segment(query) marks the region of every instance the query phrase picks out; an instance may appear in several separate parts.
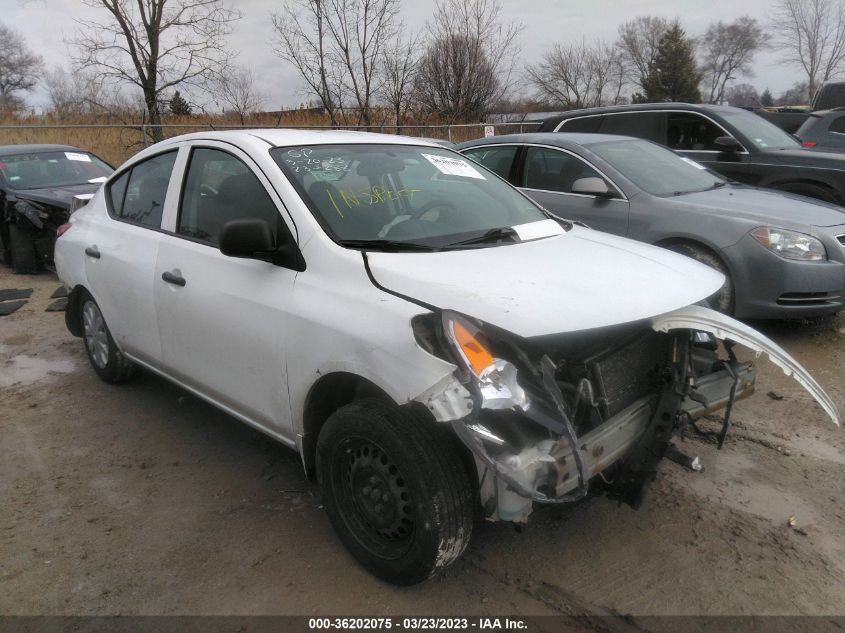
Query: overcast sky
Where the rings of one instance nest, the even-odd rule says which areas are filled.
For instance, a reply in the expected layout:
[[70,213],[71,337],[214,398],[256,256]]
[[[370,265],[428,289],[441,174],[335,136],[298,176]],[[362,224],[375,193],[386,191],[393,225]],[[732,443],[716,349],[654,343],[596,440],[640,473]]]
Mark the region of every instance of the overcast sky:
[[[522,63],[533,63],[555,43],[577,42],[581,39],[614,41],[620,23],[641,15],[654,15],[669,18],[679,17],[688,34],[694,36],[703,33],[709,23],[718,20],[730,21],[742,15],[750,15],[766,26],[772,0],[501,0],[504,20],[524,24],[520,40]],[[228,6],[237,7],[244,17],[235,24],[230,43],[239,56],[239,63],[254,68],[262,90],[268,97],[264,107],[271,109],[296,106],[304,100],[301,83],[288,65],[273,56],[270,43],[273,37],[270,12],[284,4],[284,0],[223,0]],[[0,21],[22,32],[33,49],[43,56],[48,66],[67,66],[67,49],[63,40],[71,37],[75,29],[74,18],[103,12],[90,10],[78,0],[0,0]],[[741,79],[754,84],[761,91],[768,86],[775,96],[803,78],[799,69],[780,65],[776,51],[757,55],[755,62],[755,77]],[[403,18],[410,31],[422,29],[431,12],[434,0],[403,0]],[[45,105],[44,93],[31,95],[30,102],[36,107]]]

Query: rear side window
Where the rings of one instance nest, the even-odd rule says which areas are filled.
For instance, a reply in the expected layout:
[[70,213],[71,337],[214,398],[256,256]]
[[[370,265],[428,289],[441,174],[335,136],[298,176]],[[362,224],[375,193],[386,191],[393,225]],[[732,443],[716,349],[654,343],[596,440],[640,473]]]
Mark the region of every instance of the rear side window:
[[508,180],[517,150],[517,146],[510,146],[500,147],[481,147],[465,151],[464,154],[470,158],[506,180]]
[[160,228],[166,195],[177,152],[171,151],[148,159],[135,165],[127,172],[116,179],[109,185],[109,199],[114,217],[121,220],[153,228]]
[[613,134],[631,136],[665,144],[665,136],[663,132],[663,121],[665,121],[665,114],[656,112],[633,112],[608,115],[603,118],[599,131],[604,134]]
[[568,153],[547,148],[529,147],[527,150],[521,186],[527,188],[566,193],[570,193],[574,182],[582,178],[593,177],[604,179],[599,173],[582,160]]
[[567,119],[562,122],[560,129],[558,131],[564,132],[581,133],[598,133],[602,120],[606,117],[602,116],[587,116]]
[[831,122],[829,127],[829,131],[839,133],[845,133],[845,116],[839,116]]
[[218,245],[220,231],[226,222],[239,219],[259,219],[267,221],[273,233],[277,237],[281,218],[279,211],[259,180],[246,164],[231,154],[220,150],[208,148],[197,148],[192,151],[182,197],[177,228],[178,234],[208,242]]

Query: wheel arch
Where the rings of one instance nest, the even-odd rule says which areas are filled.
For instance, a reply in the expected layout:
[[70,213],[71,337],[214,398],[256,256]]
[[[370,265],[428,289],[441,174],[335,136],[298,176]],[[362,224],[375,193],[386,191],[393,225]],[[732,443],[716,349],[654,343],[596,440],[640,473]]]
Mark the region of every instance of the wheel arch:
[[725,257],[721,249],[703,240],[688,236],[674,236],[665,238],[653,243],[654,246],[665,248],[682,244],[687,245],[707,251],[722,263],[728,271],[731,276],[735,277],[734,267],[731,261]]
[[82,337],[81,311],[82,299],[88,292],[86,288],[79,284],[69,291],[67,305],[65,311],[65,322],[67,328],[73,336]]
[[349,372],[338,371],[322,375],[310,388],[304,405],[301,431],[297,438],[297,443],[307,475],[312,478],[314,473],[317,438],[327,419],[340,408],[362,398],[373,398],[396,404],[394,400],[380,387],[370,380],[359,375]]
[[[836,187],[826,181],[813,178],[781,178],[767,183],[762,186],[778,190],[786,190],[783,188],[792,186],[797,188],[804,187],[814,187],[823,190],[830,195],[834,202],[841,205],[845,200]],[[794,191],[785,191],[788,193],[795,193],[801,195],[808,195],[806,194],[800,194]],[[809,195],[807,196],[816,199],[820,199],[813,196]]]

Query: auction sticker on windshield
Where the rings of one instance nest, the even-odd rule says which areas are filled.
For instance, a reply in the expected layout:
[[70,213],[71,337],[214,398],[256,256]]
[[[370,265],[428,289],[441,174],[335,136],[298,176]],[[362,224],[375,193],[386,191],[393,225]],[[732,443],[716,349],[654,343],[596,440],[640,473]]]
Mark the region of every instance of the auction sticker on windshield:
[[461,176],[485,180],[487,179],[471,165],[467,162],[463,160],[444,156],[427,154],[421,154],[438,169],[442,174]]
[[68,152],[64,152],[67,159],[72,161],[87,162],[92,162],[89,156],[85,154],[80,153]]

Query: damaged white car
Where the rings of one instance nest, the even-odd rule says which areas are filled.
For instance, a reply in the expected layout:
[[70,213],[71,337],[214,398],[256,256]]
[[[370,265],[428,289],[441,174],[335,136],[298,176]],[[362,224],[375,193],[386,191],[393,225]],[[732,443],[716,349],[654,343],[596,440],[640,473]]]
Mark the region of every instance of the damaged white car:
[[124,381],[138,365],[159,374],[300,452],[306,471],[319,479],[330,521],[347,549],[369,571],[393,583],[410,584],[424,580],[459,557],[469,542],[476,507],[490,520],[526,521],[534,504],[576,501],[599,483],[612,497],[636,507],[661,458],[678,455],[669,440],[699,415],[725,409],[724,439],[733,402],[754,390],[754,367],[734,357],[735,342],[765,353],[805,386],[837,424],[840,417],[830,399],[802,367],[770,340],[730,318],[696,305],[722,285],[722,274],[680,255],[555,219],[496,175],[435,144],[394,136],[354,133],[257,130],[185,135],[149,147],[122,166],[60,232],[55,258],[59,275],[70,290],[66,325],[82,339],[94,369],[106,382]]

